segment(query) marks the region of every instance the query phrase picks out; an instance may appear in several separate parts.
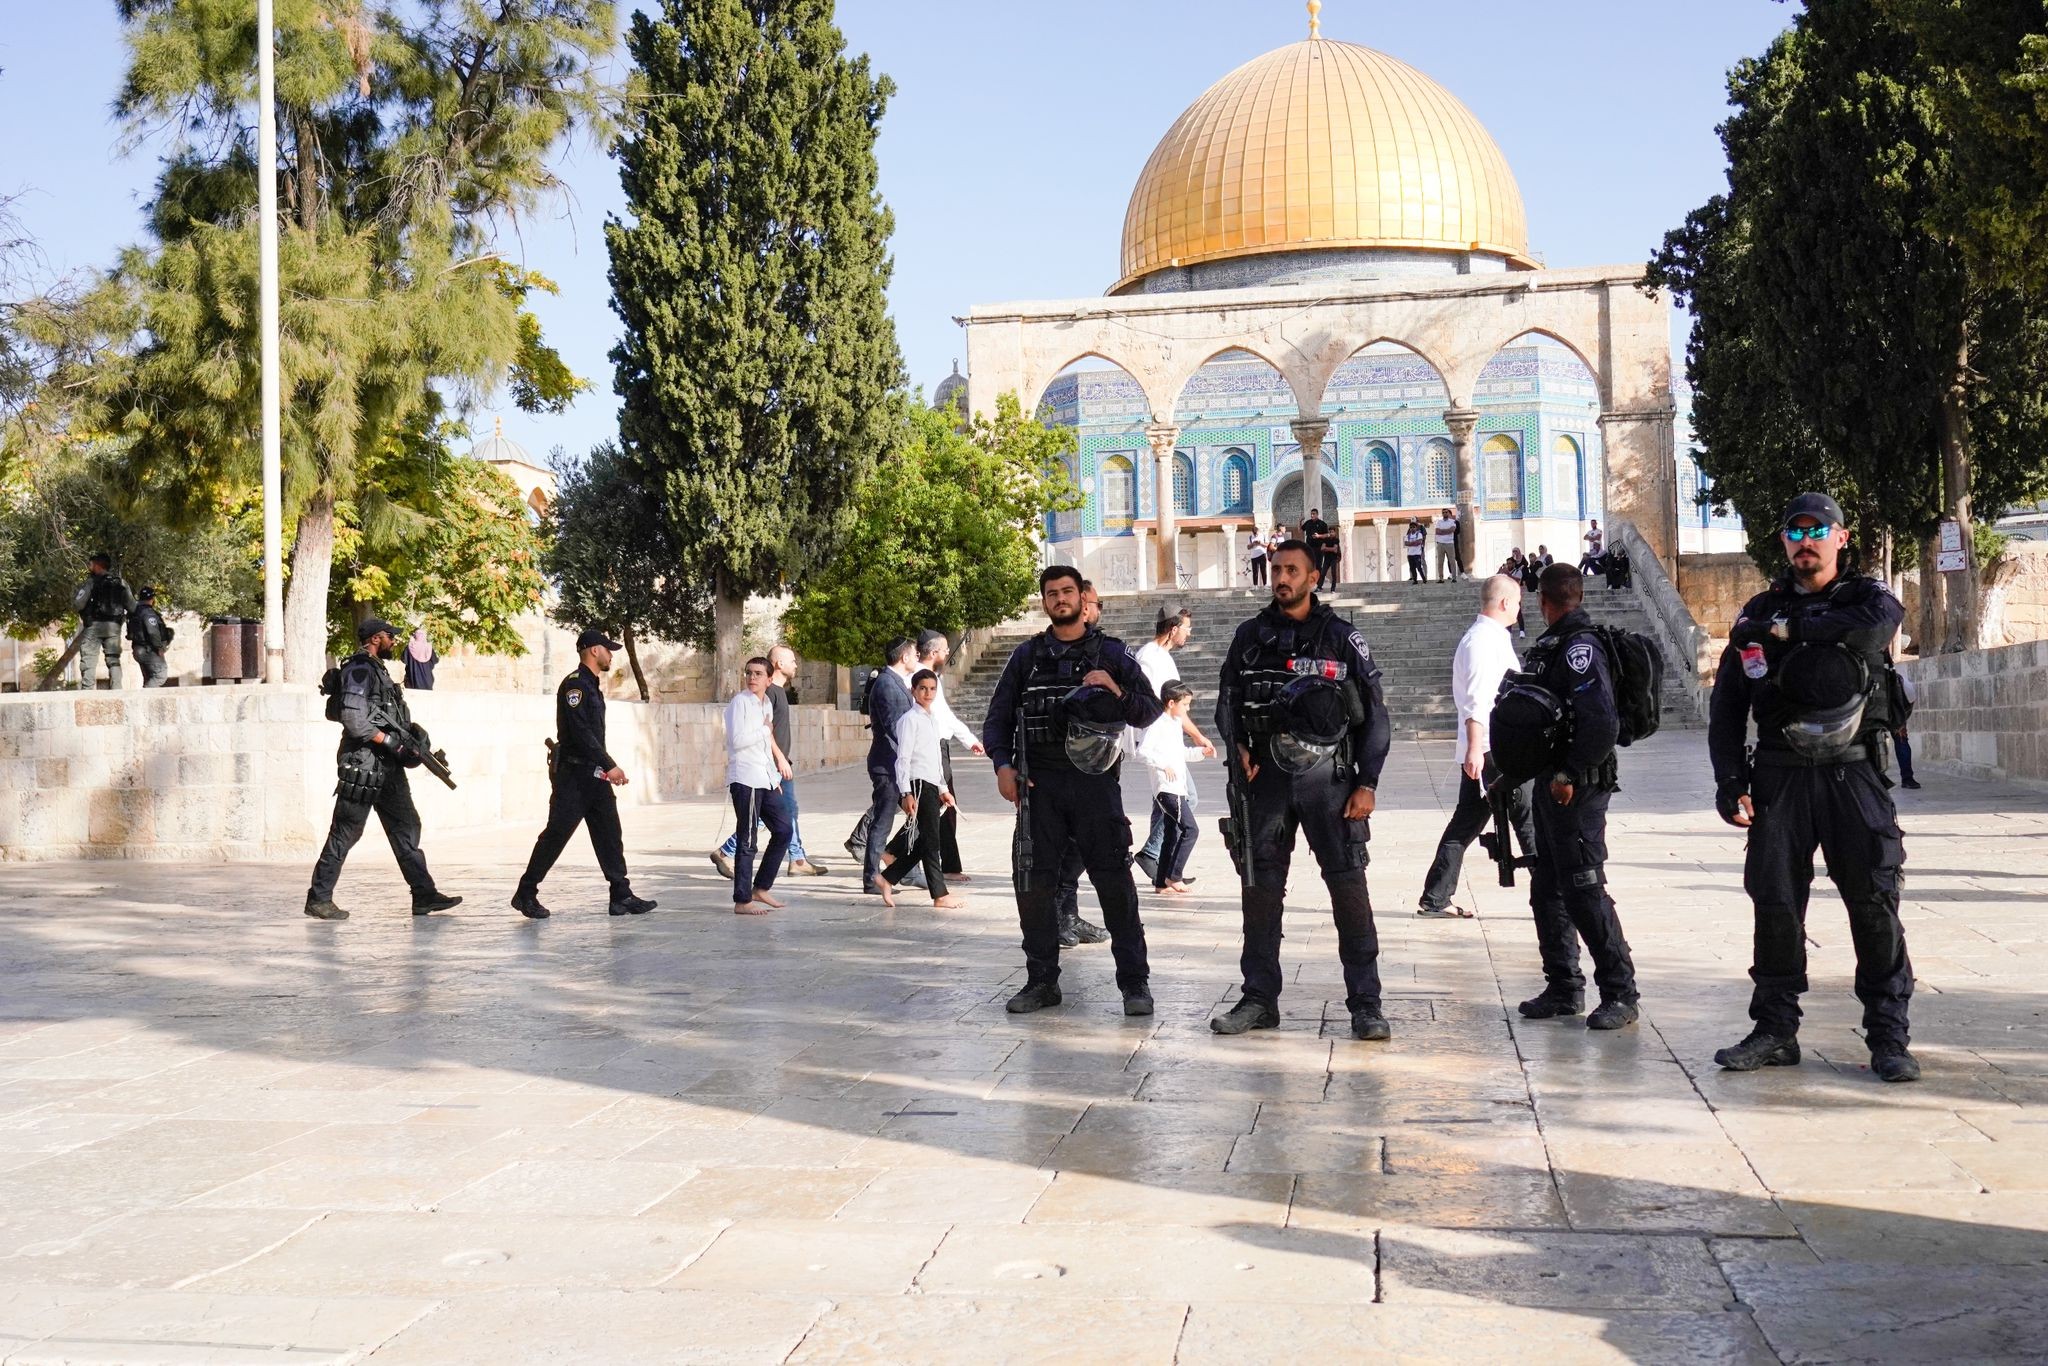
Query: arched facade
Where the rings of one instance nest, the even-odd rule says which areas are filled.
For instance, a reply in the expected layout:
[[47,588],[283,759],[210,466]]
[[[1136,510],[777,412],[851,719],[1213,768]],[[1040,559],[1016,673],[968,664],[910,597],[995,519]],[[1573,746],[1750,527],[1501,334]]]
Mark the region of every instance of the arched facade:
[[[1459,507],[1469,533],[1481,529],[1502,490],[1482,491],[1480,448],[1497,435],[1509,435],[1521,474],[1517,517],[1549,516],[1542,499],[1558,468],[1558,436],[1569,436],[1581,462],[1576,513],[1629,519],[1667,561],[1678,548],[1678,488],[1674,451],[1668,304],[1639,290],[1634,267],[1345,282],[1341,288],[1252,288],[1202,294],[1144,295],[975,308],[965,317],[971,409],[991,413],[998,394],[1016,393],[1028,404],[1079,356],[1096,356],[1120,368],[1127,378],[1124,444],[1136,484],[1149,454],[1153,488],[1138,490],[1130,530],[1137,588],[1164,581],[1186,567],[1190,548],[1181,546],[1169,455],[1186,447],[1184,394],[1209,362],[1239,351],[1272,367],[1292,413],[1271,413],[1256,438],[1230,442],[1253,462],[1253,505],[1247,521],[1271,520],[1272,495],[1289,473],[1331,478],[1350,534],[1385,535],[1376,506],[1404,513],[1449,504]],[[1496,430],[1488,374],[1504,351],[1537,336],[1554,341],[1585,366],[1584,415]],[[1367,348],[1388,341],[1411,352],[1439,376],[1442,398],[1408,399],[1412,434],[1344,430],[1358,416],[1346,394],[1347,366]],[[1367,496],[1366,452],[1380,468],[1390,452],[1401,489],[1396,504],[1377,504]],[[1346,562],[1374,563],[1377,544]],[[1197,466],[1197,513],[1208,510]]]

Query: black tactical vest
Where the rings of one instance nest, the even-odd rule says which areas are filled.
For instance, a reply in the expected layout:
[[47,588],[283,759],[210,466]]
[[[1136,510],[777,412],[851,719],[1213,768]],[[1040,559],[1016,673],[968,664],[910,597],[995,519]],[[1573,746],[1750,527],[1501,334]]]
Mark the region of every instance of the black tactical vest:
[[1337,633],[1338,619],[1326,609],[1318,608],[1303,622],[1287,618],[1276,624],[1266,612],[1259,617],[1254,642],[1240,663],[1240,734],[1257,740],[1285,728],[1276,704],[1283,689],[1300,676],[1325,677],[1345,686],[1347,705],[1358,716],[1359,681],[1351,678],[1349,663],[1336,657],[1342,637]]
[[1057,641],[1048,630],[1035,638],[1021,698],[1022,721],[1019,732],[1019,747],[1027,752],[1030,765],[1071,766],[1064,749],[1065,732],[1059,702],[1080,685],[1085,676],[1099,668],[1103,637],[1099,628],[1091,627],[1080,639],[1070,643]]

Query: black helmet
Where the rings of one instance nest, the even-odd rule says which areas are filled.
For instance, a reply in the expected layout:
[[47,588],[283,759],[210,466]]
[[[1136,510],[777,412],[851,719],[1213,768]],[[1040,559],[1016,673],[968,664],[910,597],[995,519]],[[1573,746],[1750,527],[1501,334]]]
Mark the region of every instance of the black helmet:
[[1105,773],[1114,767],[1120,755],[1125,727],[1121,698],[1101,686],[1085,685],[1068,692],[1058,703],[1064,747],[1069,761],[1080,771],[1094,774]]
[[1558,696],[1535,681],[1509,674],[1489,717],[1488,736],[1492,760],[1503,781],[1516,788],[1558,765],[1567,739],[1566,709]]
[[1296,677],[1285,685],[1274,702],[1280,724],[1269,745],[1272,760],[1287,774],[1304,774],[1332,755],[1347,734],[1350,723],[1342,685],[1331,679],[1316,675]]
[[1793,751],[1815,761],[1841,758],[1852,747],[1860,731],[1870,690],[1870,676],[1866,662],[1851,650],[1836,644],[1803,644],[1791,651],[1778,666],[1776,685],[1788,717],[1782,728],[1783,738]]

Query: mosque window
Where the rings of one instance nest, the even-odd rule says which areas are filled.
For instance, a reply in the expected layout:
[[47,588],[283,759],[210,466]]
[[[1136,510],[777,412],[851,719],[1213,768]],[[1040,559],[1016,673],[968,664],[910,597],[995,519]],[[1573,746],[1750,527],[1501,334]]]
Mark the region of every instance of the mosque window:
[[1706,525],[1708,510],[1700,505],[1701,479],[1700,470],[1696,460],[1690,454],[1679,457],[1678,511],[1682,522],[1696,522],[1702,526]]
[[1560,434],[1553,441],[1551,461],[1551,478],[1545,493],[1546,509],[1553,515],[1577,519],[1583,515],[1583,466],[1581,446],[1573,436]]
[[1104,530],[1129,529],[1135,517],[1136,492],[1135,469],[1130,459],[1122,455],[1112,455],[1102,462],[1100,477],[1100,524]]
[[1423,470],[1424,478],[1423,497],[1426,501],[1441,502],[1456,497],[1456,466],[1454,450],[1446,440],[1438,439],[1430,442],[1425,452]]
[[1518,517],[1522,512],[1522,462],[1520,445],[1512,436],[1497,434],[1486,441],[1482,450],[1485,514],[1491,516]]
[[1398,487],[1396,481],[1396,458],[1391,448],[1383,443],[1375,442],[1368,446],[1363,453],[1361,473],[1365,504],[1371,506],[1391,506],[1398,501]]
[[1172,478],[1173,496],[1176,515],[1191,516],[1195,513],[1195,477],[1192,462],[1185,453],[1177,452],[1173,455]]
[[1251,509],[1251,490],[1250,459],[1246,452],[1234,449],[1226,453],[1221,468],[1224,513],[1249,513]]

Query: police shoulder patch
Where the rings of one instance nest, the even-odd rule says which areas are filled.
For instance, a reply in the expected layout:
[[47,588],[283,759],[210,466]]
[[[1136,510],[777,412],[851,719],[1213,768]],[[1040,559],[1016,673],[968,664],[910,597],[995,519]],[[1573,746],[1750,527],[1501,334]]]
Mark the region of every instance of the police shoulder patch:
[[1589,642],[1583,642],[1572,645],[1566,655],[1566,663],[1575,673],[1588,674],[1592,662],[1593,648]]
[[1372,654],[1361,632],[1354,630],[1349,634],[1349,642],[1360,660],[1370,660]]
[[579,706],[584,696],[584,692],[579,688],[569,690],[566,699],[567,705],[573,708]]

